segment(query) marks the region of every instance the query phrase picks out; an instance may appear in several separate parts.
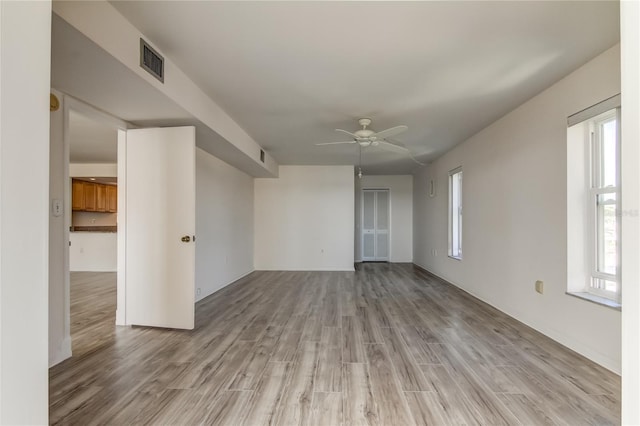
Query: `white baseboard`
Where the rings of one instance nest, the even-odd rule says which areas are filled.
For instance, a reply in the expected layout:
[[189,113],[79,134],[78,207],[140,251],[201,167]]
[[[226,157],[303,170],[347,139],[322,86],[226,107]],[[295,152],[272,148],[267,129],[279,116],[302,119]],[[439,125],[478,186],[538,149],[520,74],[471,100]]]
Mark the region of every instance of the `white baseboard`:
[[196,302],[200,301],[213,294],[214,294],[219,291],[233,283],[241,279],[254,272],[255,270],[256,269],[252,269],[247,272],[241,274],[224,284],[210,293],[202,296],[200,298],[196,299]]
[[72,356],[71,336],[67,336],[61,341],[59,346],[56,349],[54,353],[50,352],[49,357],[49,367],[56,365]]
[[116,312],[116,318],[115,325],[118,326],[126,326],[125,318],[123,310],[117,309]]
[[350,268],[257,268],[256,271],[277,271],[298,272],[354,272],[356,268],[352,267]]
[[248,272],[240,274],[240,275],[233,279],[223,286],[224,287],[225,287],[245,277],[254,272],[255,272],[255,269],[252,269],[248,271]]

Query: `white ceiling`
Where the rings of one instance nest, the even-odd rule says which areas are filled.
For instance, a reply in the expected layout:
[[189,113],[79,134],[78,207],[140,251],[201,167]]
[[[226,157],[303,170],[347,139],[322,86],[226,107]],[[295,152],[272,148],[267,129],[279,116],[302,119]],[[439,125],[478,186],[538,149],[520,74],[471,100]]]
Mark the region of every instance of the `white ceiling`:
[[[345,140],[332,129],[356,130],[359,117],[372,117],[374,131],[405,123],[410,129],[396,138],[420,158],[428,161],[445,152],[619,41],[619,3],[610,1],[498,2],[225,2],[131,1],[111,3],[184,71],[281,164],[356,164],[357,148],[352,145],[316,147],[314,143]],[[417,165],[403,156],[369,147],[362,152],[365,173],[407,173]]]
[[138,127],[169,126],[183,126],[188,125],[196,127],[196,145],[221,159],[253,176],[260,177],[270,176],[265,169],[190,114],[165,95],[137,75],[54,13],[52,20],[51,86],[100,110]]
[[74,111],[70,111],[69,118],[70,163],[117,163],[117,129],[89,118]]

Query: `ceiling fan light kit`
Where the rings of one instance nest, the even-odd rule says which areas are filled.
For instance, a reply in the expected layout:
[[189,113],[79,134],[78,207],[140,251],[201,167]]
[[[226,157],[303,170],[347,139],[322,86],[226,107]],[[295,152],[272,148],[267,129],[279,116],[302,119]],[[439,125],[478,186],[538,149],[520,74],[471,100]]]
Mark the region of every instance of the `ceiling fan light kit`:
[[[319,146],[349,144],[358,144],[360,148],[365,148],[371,146],[375,147],[379,146],[384,149],[407,155],[414,161],[421,165],[425,165],[413,157],[413,156],[406,147],[388,141],[385,139],[400,134],[409,128],[405,125],[399,125],[379,132],[375,132],[367,127],[373,122],[370,118],[362,118],[357,121],[362,128],[352,133],[342,129],[336,129],[334,130],[351,136],[352,140],[346,141],[319,143],[314,145]],[[358,176],[361,177],[361,169]]]

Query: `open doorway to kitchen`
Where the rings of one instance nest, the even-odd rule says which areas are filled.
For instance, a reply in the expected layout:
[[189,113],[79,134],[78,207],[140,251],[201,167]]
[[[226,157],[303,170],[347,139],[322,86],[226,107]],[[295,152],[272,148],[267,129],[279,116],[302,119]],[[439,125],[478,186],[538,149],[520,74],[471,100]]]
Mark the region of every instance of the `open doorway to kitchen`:
[[[51,201],[49,220],[49,365],[53,366],[71,357],[85,353],[115,331],[118,259],[117,255],[118,203],[118,130],[127,127],[127,123],[106,113],[59,90],[51,88],[49,190]],[[82,344],[82,338],[86,338],[90,345]]]
[[103,341],[111,338],[115,330],[116,318],[117,283],[117,163],[118,127],[110,122],[100,119],[99,115],[89,113],[88,109],[69,106],[66,113],[66,137],[68,145],[68,165],[69,175],[67,183],[70,196],[69,251],[69,273],[70,329],[73,355],[77,356],[89,352]]

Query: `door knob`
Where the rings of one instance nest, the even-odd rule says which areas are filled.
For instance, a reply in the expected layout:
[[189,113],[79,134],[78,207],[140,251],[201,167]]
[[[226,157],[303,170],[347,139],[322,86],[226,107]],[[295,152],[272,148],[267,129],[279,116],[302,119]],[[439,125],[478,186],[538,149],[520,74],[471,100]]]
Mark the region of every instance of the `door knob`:
[[191,241],[191,237],[189,236],[183,236],[181,239],[182,242],[189,242]]

